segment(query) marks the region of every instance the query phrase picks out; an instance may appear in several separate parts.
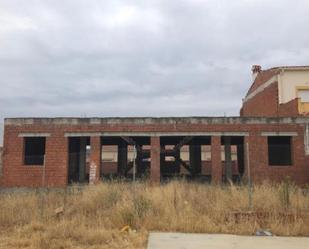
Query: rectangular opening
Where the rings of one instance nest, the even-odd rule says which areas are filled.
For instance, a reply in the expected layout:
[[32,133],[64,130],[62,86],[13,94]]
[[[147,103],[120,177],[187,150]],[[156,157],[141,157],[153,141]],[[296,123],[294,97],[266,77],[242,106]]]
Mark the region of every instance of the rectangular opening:
[[[182,161],[188,165],[189,165],[189,160],[190,162],[189,155],[189,145],[183,145],[180,149],[180,158]],[[181,165],[180,172],[183,175],[188,175],[191,173],[183,166],[185,165]]]
[[118,149],[117,145],[106,145],[102,146],[102,162],[106,162],[117,163],[118,153]]
[[[237,161],[237,146],[235,145],[231,145],[231,157],[232,161]],[[221,147],[221,160],[224,161],[225,161],[225,149],[223,144]]]
[[244,136],[230,136],[228,140],[227,137],[223,136],[221,138],[221,147],[220,151],[221,157],[221,163],[223,170],[222,174],[224,179],[227,180],[231,180],[234,182],[240,182],[245,170],[244,159]]
[[165,145],[164,148],[165,150],[169,152],[170,153],[168,153],[165,155],[165,159],[163,159],[167,162],[175,162],[175,156],[173,152],[172,152],[174,148],[174,145]]
[[90,137],[70,137],[68,141],[69,145],[68,156],[69,160],[68,165],[68,182],[69,184],[74,183],[80,183],[87,182],[89,179],[89,172],[90,156],[91,150],[90,141]]
[[300,113],[308,113],[309,111],[309,89],[298,89],[297,94],[298,99],[299,97],[298,108]]
[[102,174],[108,175],[117,173],[117,168],[119,156],[118,146],[116,145],[103,145],[101,151],[101,170]]
[[43,165],[44,163],[45,148],[46,138],[44,137],[25,137],[24,140],[24,165]]
[[161,136],[160,139],[161,152],[160,153],[160,167],[162,180],[163,179],[183,177],[189,179],[198,179],[202,181],[208,181],[211,174],[211,164],[210,141],[210,137],[206,136]]
[[201,148],[201,155],[202,171],[202,175],[211,175],[211,145],[202,145]]
[[126,178],[132,179],[134,171],[136,178],[148,177],[150,170],[150,137],[144,137],[140,136],[136,137],[130,136],[103,136],[101,139],[101,168],[100,173],[103,178],[111,179],[115,177]]
[[292,165],[292,157],[291,140],[291,136],[269,136],[268,139],[268,155],[269,165],[272,166],[283,166]]
[[173,156],[165,156],[165,161],[174,162],[175,162],[175,157]]
[[309,102],[309,89],[301,89],[299,90],[298,91],[298,97],[300,98],[301,102]]

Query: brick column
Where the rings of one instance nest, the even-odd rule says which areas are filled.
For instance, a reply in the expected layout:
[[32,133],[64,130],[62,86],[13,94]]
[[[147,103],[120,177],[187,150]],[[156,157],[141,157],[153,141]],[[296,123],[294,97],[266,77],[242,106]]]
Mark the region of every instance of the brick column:
[[160,182],[160,137],[151,137],[151,159],[150,176],[150,180],[153,182]]
[[211,165],[212,183],[218,184],[222,182],[222,172],[221,153],[221,137],[219,136],[212,136],[211,139]]
[[90,167],[92,164],[96,166],[96,174],[95,181],[98,182],[100,178],[101,159],[101,137],[90,137],[90,144],[91,148],[90,157]]
[[[267,138],[266,136],[262,136],[256,132],[250,132],[249,136],[245,136],[244,141],[245,150],[244,148],[245,164],[245,168],[244,179],[248,180],[248,159],[250,166],[250,172],[251,178],[253,183],[260,183],[268,179],[272,180],[276,179],[277,175],[276,173],[273,175],[271,174],[272,168],[268,166],[268,157]],[[247,153],[246,145],[248,142],[249,153]]]
[[[45,154],[45,169],[41,168],[43,174],[45,170],[45,176],[44,183],[45,187],[63,187],[67,185],[68,179],[68,139],[65,137],[63,132],[59,131],[57,132],[53,132],[50,137],[46,137]],[[42,176],[32,180],[33,182],[37,182],[40,184],[37,186],[42,186]]]

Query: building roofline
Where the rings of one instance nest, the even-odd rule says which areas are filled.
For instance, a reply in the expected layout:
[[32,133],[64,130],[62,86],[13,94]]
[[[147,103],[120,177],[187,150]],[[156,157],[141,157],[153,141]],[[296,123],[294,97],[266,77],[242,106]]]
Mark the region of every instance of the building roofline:
[[204,124],[209,125],[214,124],[298,124],[309,123],[309,117],[241,117],[237,116],[225,117],[211,117],[194,116],[190,117],[91,117],[87,118],[77,117],[64,117],[46,118],[42,117],[30,118],[5,118],[4,125],[19,125],[17,126],[25,125],[105,125],[121,124],[150,125],[156,124],[161,125],[194,124]]
[[246,94],[245,97],[246,98],[251,94],[259,87],[260,87],[270,80],[270,79],[267,78],[261,81],[260,76],[268,73],[273,72],[273,74],[271,77],[271,78],[279,74],[280,74],[281,71],[309,71],[309,65],[304,65],[302,66],[281,66],[273,67],[261,70],[258,74],[254,81],[253,81]]
[[305,65],[301,66],[282,66],[272,67],[264,70],[275,70],[279,69],[288,70],[309,70],[309,65]]

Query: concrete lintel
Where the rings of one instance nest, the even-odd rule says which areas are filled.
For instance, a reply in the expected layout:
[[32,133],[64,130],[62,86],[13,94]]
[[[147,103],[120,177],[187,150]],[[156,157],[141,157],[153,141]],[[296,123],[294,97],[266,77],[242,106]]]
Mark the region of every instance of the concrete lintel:
[[18,137],[48,137],[52,135],[49,133],[41,133],[33,132],[31,133],[20,133],[19,132]]
[[101,133],[99,132],[66,132],[64,136],[67,137],[92,137],[101,136]]
[[107,132],[69,132],[65,133],[65,137],[73,137],[94,136],[143,136],[155,136],[153,137],[162,136],[249,136],[249,132],[111,132],[105,131]]
[[249,132],[220,132],[220,136],[249,136]]
[[261,136],[298,136],[298,133],[296,132],[261,132]]

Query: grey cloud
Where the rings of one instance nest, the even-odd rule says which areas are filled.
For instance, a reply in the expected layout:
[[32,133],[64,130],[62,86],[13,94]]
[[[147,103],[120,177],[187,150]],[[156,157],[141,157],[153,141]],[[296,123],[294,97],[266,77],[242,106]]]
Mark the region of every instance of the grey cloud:
[[129,116],[238,115],[241,101],[250,85],[250,66],[257,63],[265,67],[288,65],[308,64],[309,50],[309,33],[305,31],[309,18],[309,2],[305,0],[291,1],[244,0],[230,1],[174,0],[124,1],[48,0],[44,1],[34,0],[1,0],[0,5],[0,85],[1,89],[0,104],[0,118],[18,116]]

